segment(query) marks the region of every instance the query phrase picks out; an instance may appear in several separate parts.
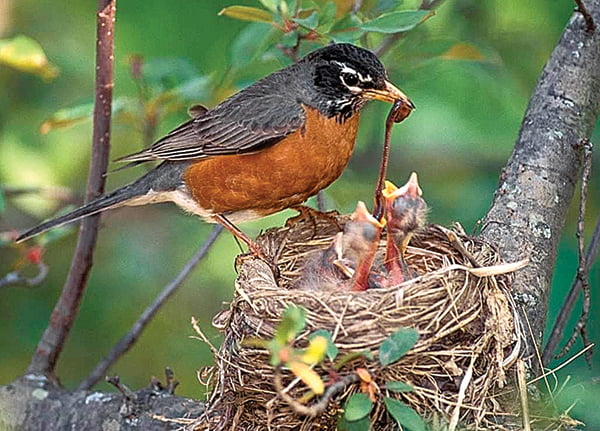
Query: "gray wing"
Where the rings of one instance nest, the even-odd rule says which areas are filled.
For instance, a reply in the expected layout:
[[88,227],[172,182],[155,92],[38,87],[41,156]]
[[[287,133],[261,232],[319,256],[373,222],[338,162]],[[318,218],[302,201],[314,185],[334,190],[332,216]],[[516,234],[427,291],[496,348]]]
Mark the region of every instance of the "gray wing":
[[291,98],[286,91],[273,91],[272,83],[259,82],[236,94],[214,108],[181,125],[159,140],[149,148],[140,152],[118,159],[119,161],[138,162],[153,160],[188,160],[217,155],[236,154],[252,152],[276,143],[284,137],[300,129],[305,121],[305,112],[300,102]]

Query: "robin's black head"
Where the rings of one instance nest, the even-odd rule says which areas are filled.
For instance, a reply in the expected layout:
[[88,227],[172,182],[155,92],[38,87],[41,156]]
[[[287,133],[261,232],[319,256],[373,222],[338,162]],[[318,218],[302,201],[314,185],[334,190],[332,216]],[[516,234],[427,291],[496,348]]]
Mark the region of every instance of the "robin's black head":
[[358,110],[368,101],[374,99],[392,102],[403,100],[412,108],[412,103],[403,93],[387,80],[387,71],[373,52],[350,44],[332,44],[312,52],[300,61],[310,66],[311,76],[315,91],[313,103],[317,109],[329,117],[336,116],[343,120],[349,117]]

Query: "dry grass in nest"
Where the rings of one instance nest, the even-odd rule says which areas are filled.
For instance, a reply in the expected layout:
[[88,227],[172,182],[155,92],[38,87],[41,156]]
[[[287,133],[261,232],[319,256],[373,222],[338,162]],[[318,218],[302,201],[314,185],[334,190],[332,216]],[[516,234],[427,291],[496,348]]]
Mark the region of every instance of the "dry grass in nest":
[[[425,418],[437,417],[452,424],[479,426],[489,429],[502,426],[492,425],[496,416],[505,414],[495,397],[506,381],[507,372],[518,359],[521,343],[520,326],[508,293],[514,266],[502,266],[498,253],[479,239],[468,237],[458,229],[450,230],[437,226],[429,226],[414,239],[407,251],[407,264],[417,276],[393,289],[371,289],[365,292],[298,290],[293,286],[309,253],[329,246],[338,229],[329,219],[301,219],[283,228],[268,231],[256,241],[276,257],[281,274],[277,283],[266,263],[254,258],[241,261],[234,299],[229,308],[215,318],[215,325],[225,333],[225,340],[216,355],[214,374],[214,388],[207,415],[194,429],[267,430],[301,430],[334,429],[345,399],[360,388],[358,384],[351,384],[331,399],[326,410],[317,417],[300,415],[278,395],[274,385],[274,368],[269,363],[269,355],[266,350],[241,344],[247,338],[271,339],[285,309],[291,303],[307,309],[307,325],[293,345],[305,348],[309,334],[322,328],[330,331],[341,354],[369,349],[375,356],[380,345],[390,334],[405,326],[419,330],[420,339],[411,351],[394,364],[384,367],[377,362],[361,358],[344,366],[340,371],[341,376],[353,374],[358,366],[367,368],[385,395],[393,397],[409,405]],[[397,429],[386,413],[382,403],[378,402],[370,415],[375,430]],[[282,382],[288,396],[298,399],[307,393],[306,386],[285,370]],[[414,392],[386,393],[385,381],[400,381],[414,385]],[[324,381],[331,380],[331,376],[316,366]],[[347,217],[336,216],[341,226]]]

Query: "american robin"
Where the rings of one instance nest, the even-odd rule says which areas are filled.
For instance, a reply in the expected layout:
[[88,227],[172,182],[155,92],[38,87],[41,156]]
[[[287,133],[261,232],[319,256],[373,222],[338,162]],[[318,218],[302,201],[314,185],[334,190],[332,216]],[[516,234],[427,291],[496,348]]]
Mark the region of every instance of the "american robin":
[[428,206],[422,198],[422,191],[418,183],[417,174],[413,172],[405,185],[398,189],[392,182],[386,181],[386,186],[382,193],[386,203],[385,213],[387,230],[386,247],[384,263],[389,275],[389,285],[395,285],[399,284],[409,278],[404,258],[404,254],[412,235],[424,225]]
[[117,159],[130,165],[159,160],[159,165],[138,179],[67,214],[45,222],[21,234],[16,241],[22,241],[54,227],[123,205],[139,205],[170,201],[208,221],[220,223],[253,248],[253,243],[233,223],[265,216],[300,204],[338,178],[349,161],[355,142],[360,111],[366,102],[373,99],[389,102],[403,101],[410,110],[414,107],[405,94],[388,81],[385,68],[371,51],[349,44],[332,44],[309,53],[297,63],[275,72],[230,97],[212,109],[195,109],[190,112],[193,118],[179,126],[145,150]]
[[297,288],[321,290],[332,290],[336,289],[362,291],[372,287],[377,287],[376,281],[371,275],[371,270],[384,224],[375,219],[368,211],[364,203],[359,201],[350,221],[345,224],[343,232],[338,233],[330,246],[326,249],[317,253],[310,258],[305,265],[301,276],[296,284]]
[[355,265],[354,272],[351,279],[351,290],[358,291],[362,291],[366,290],[370,287],[371,275],[371,271],[379,243],[380,238],[384,223],[380,222],[369,213],[364,203],[359,201],[351,220],[344,227],[342,253],[343,260],[348,261]]

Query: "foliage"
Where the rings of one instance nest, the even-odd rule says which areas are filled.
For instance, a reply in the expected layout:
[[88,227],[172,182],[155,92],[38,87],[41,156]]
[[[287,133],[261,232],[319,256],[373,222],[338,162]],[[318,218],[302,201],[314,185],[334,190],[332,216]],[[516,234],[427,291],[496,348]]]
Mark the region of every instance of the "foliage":
[[53,64],[49,62],[40,44],[32,38],[21,35],[10,39],[0,39],[0,63],[14,68],[20,71],[36,75],[46,80],[51,80],[57,77],[59,73],[59,69]]
[[[308,336],[309,343],[305,349],[293,348],[298,335],[304,330],[306,323],[306,309],[291,304],[286,309],[272,339],[268,341],[255,339],[247,340],[247,344],[268,349],[271,357],[271,364],[276,367],[285,367],[304,382],[313,394],[320,395],[324,393],[326,384],[315,370],[317,366],[326,372],[339,371],[342,367],[355,359],[368,357],[372,361],[373,357],[362,352],[351,353],[338,358],[338,350],[329,331],[322,329],[314,332]],[[345,403],[344,412],[339,422],[340,429],[355,430],[368,430],[370,426],[368,416],[376,402],[381,398],[380,389],[366,368],[355,368],[353,372],[359,377],[361,391],[351,395]],[[399,360],[414,347],[419,337],[418,332],[411,328],[401,328],[383,341],[379,349],[379,366],[388,366]],[[393,398],[383,395],[384,405],[396,422],[410,431],[420,431],[426,429],[423,421],[414,410]],[[412,386],[402,382],[385,382],[385,389],[398,393],[413,391]]]

